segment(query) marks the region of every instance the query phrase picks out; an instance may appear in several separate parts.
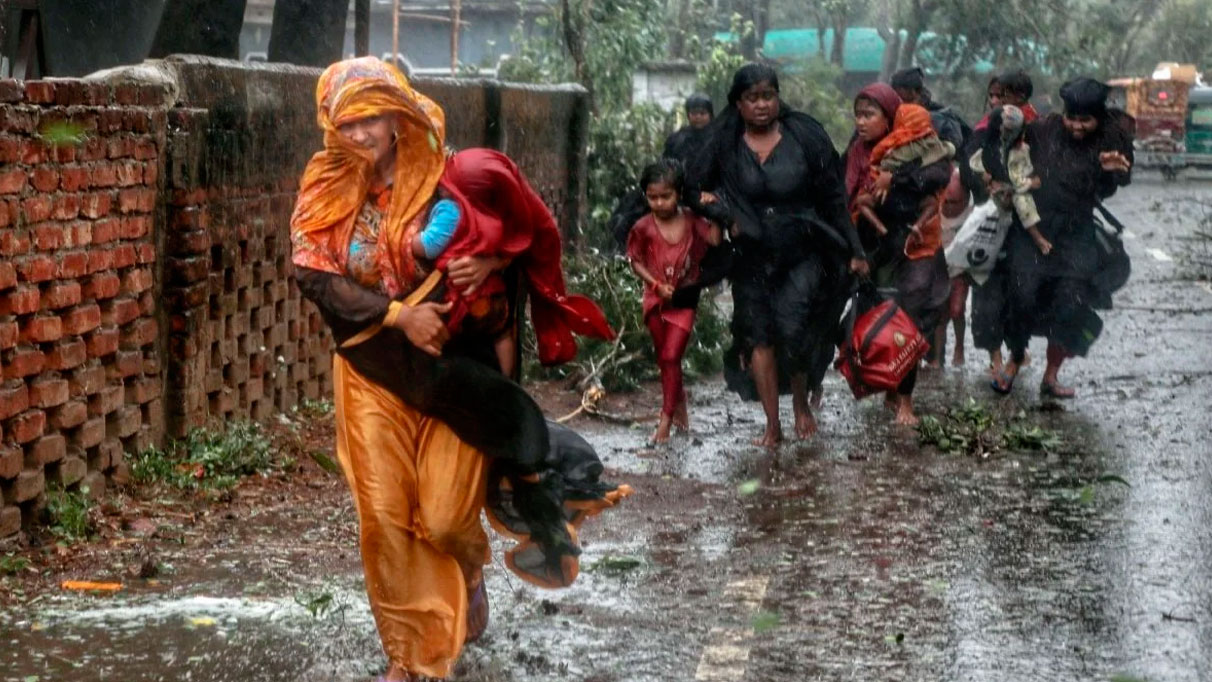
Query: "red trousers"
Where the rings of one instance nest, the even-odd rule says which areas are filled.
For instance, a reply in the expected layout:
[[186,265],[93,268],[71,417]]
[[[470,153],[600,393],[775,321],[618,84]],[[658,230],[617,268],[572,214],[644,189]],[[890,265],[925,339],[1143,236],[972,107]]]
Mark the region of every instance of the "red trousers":
[[693,327],[693,315],[690,316],[689,330],[664,319],[659,309],[653,311],[646,317],[645,322],[653,338],[658,366],[660,371],[663,397],[662,415],[672,416],[685,400],[682,365],[682,360],[690,338],[690,331]]

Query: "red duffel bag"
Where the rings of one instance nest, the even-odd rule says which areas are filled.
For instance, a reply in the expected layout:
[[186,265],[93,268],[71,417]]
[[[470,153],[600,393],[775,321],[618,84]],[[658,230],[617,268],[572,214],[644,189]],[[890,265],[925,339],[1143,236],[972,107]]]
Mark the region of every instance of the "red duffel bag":
[[877,305],[855,320],[852,333],[841,350],[835,365],[847,380],[856,399],[860,399],[873,393],[895,390],[908,374],[928,352],[929,344],[906,313],[894,301],[888,300]]

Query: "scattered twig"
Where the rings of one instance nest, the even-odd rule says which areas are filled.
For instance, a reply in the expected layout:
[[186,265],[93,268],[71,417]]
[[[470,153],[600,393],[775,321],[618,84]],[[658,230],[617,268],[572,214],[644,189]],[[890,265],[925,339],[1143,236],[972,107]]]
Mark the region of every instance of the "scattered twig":
[[1194,617],[1178,616],[1175,615],[1171,612],[1163,612],[1162,615],[1163,620],[1188,623],[1196,623],[1197,621]]

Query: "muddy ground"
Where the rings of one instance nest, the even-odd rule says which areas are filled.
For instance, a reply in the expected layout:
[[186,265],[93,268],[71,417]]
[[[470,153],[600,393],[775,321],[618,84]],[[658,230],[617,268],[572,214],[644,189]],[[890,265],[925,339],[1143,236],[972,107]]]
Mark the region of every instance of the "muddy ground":
[[[1193,259],[1212,260],[1207,241],[1196,240],[1197,197],[1210,195],[1207,179],[1167,184],[1145,175],[1109,204],[1128,225],[1134,276],[1105,317],[1107,331],[1089,359],[1074,362],[1065,375],[1080,391],[1079,399],[1059,405],[1038,400],[1044,346],[1039,341],[1012,397],[996,398],[988,388],[983,358],[970,351],[967,364],[925,377],[919,385],[921,412],[938,416],[974,398],[998,428],[1038,426],[1058,433],[1046,450],[1001,447],[997,437],[976,455],[947,454],[920,444],[917,432],[894,427],[877,401],[853,402],[836,375],[829,377],[819,437],[769,453],[747,445],[762,423],[757,405],[741,404],[714,379],[692,386],[694,432],[660,449],[644,445],[651,422],[636,428],[584,418],[572,422],[596,444],[614,479],[632,483],[638,493],[621,508],[586,526],[582,576],[572,589],[550,593],[525,586],[495,561],[488,571],[493,621],[485,641],[466,649],[456,680],[471,681],[890,680],[1143,680],[1185,682],[1212,679],[1212,376],[1212,287]],[[149,500],[138,495],[110,498],[100,540],[72,547],[0,547],[32,561],[29,567],[0,580],[0,682],[204,680],[247,682],[365,680],[384,665],[362,589],[353,515],[341,480],[302,456],[298,470],[242,484],[229,501]],[[278,425],[281,441],[295,448],[325,447],[324,421],[300,418]],[[109,596],[65,592],[57,586],[65,578],[122,581],[124,590]],[[612,396],[608,409],[633,415],[656,411],[652,389],[633,396]],[[544,404],[553,416],[570,412],[577,398],[543,388]]]

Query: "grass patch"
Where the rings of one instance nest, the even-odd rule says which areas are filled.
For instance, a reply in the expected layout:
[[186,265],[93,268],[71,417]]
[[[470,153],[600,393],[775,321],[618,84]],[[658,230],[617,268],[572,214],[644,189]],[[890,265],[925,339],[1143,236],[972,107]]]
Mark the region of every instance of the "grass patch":
[[142,484],[165,484],[182,490],[230,490],[244,477],[261,474],[274,470],[293,468],[293,461],[289,458],[275,458],[270,441],[262,427],[254,422],[240,421],[229,424],[223,432],[197,428],[184,439],[172,442],[164,449],[150,449],[132,458],[131,469],[133,481]]
[[68,490],[61,488],[52,488],[47,493],[47,505],[44,512],[49,530],[60,541],[71,543],[86,540],[94,534],[95,527],[92,515],[94,505],[86,485],[74,490]]
[[5,576],[12,576],[24,571],[29,567],[30,563],[29,559],[19,556],[10,553],[0,557],[0,575]]

